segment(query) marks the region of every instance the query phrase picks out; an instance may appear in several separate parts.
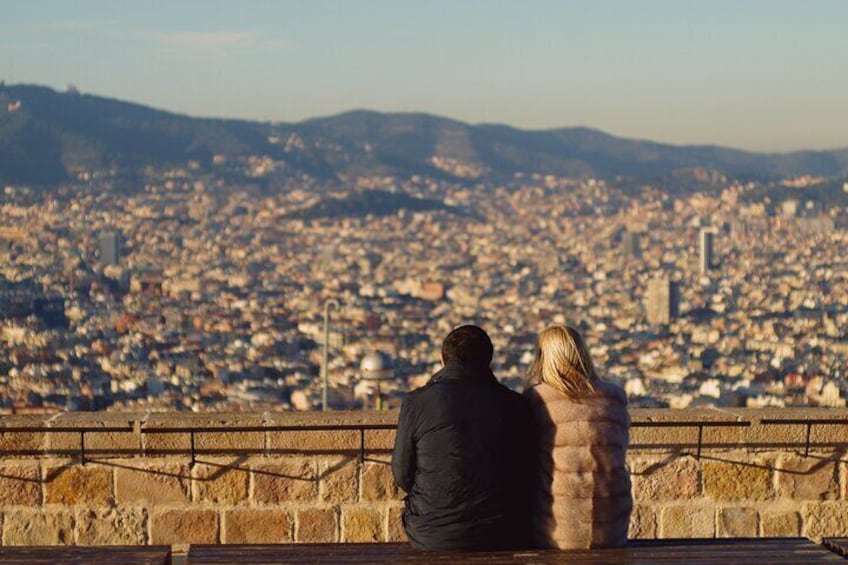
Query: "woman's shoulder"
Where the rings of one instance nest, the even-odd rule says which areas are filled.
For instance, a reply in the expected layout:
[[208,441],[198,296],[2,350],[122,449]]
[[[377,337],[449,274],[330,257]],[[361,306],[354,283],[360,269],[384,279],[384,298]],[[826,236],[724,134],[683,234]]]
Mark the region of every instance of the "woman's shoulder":
[[[570,401],[573,402],[613,402],[627,405],[627,396],[623,388],[619,385],[609,381],[599,380],[594,383],[595,387],[595,391],[579,401]],[[539,383],[525,389],[524,396],[532,401],[539,401],[547,403],[555,401],[570,400],[555,388],[545,383]]]
[[523,395],[532,402],[545,403],[565,397],[560,392],[550,385],[543,383],[537,383],[525,389]]
[[617,384],[609,381],[599,380],[596,384],[596,394],[601,397],[627,405],[627,395],[623,388]]

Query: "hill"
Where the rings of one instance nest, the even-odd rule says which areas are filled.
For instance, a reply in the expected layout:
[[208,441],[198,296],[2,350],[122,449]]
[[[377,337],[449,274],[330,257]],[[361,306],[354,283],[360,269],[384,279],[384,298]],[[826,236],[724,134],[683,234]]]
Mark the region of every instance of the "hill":
[[321,218],[354,217],[363,217],[367,215],[380,216],[393,215],[401,211],[418,212],[440,210],[459,215],[469,215],[464,211],[445,204],[440,200],[417,198],[401,192],[392,192],[381,190],[365,190],[353,192],[345,197],[323,197],[316,203],[304,209],[292,212],[289,217],[311,220]]
[[189,159],[209,164],[213,155],[243,156],[266,155],[285,162],[289,171],[330,178],[362,175],[389,174],[403,177],[422,175],[454,179],[504,177],[519,172],[579,176],[651,178],[677,174],[696,168],[717,171],[730,176],[774,177],[807,174],[830,177],[848,175],[848,150],[761,154],[714,146],[679,146],[622,138],[587,128],[524,130],[502,125],[472,125],[428,114],[389,114],[367,111],[352,111],[335,116],[281,124],[235,120],[195,118],[107,98],[28,85],[0,85],[0,183],[12,184],[51,185],[69,178],[74,172],[115,167],[129,171],[145,165],[185,164]]

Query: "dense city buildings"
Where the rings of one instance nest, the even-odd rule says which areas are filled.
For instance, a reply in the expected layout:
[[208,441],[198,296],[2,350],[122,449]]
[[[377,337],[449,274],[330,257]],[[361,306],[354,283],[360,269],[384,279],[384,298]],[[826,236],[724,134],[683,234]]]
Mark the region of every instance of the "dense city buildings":
[[[276,164],[259,159],[234,162],[220,157],[211,171],[196,166],[152,172],[128,190],[107,174],[86,173],[85,180],[44,195],[19,187],[7,187],[0,213],[0,401],[5,412],[68,409],[319,409],[322,401],[321,371],[325,305],[333,299],[339,308],[328,308],[328,405],[337,409],[375,406],[379,389],[383,406],[397,406],[402,393],[425,382],[438,366],[441,338],[456,325],[475,322],[490,332],[496,347],[494,372],[510,386],[522,387],[537,333],[547,325],[567,323],[581,329],[602,374],[626,386],[634,406],[845,405],[848,358],[848,238],[845,209],[805,201],[805,188],[795,188],[797,205],[761,198],[762,185],[724,180],[698,191],[618,186],[610,182],[527,174],[496,184],[416,178],[369,177],[329,183],[301,175],[271,189],[259,182]],[[392,378],[374,379],[361,364],[376,351]],[[366,207],[383,193],[394,207]]]

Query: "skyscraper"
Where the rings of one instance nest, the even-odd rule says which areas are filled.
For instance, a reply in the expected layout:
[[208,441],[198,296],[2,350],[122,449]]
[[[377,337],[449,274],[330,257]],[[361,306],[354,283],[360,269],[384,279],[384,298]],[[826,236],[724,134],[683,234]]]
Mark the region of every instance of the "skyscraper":
[[629,230],[625,230],[622,234],[621,239],[621,247],[622,257],[625,261],[633,259],[639,259],[641,255],[640,234],[637,232],[633,232]]
[[114,265],[119,265],[121,252],[122,239],[120,230],[101,232],[100,239],[100,261],[103,266]]
[[700,245],[700,273],[706,273],[716,265],[714,254],[715,236],[717,233],[717,229],[710,227],[700,229],[700,235],[699,239]]
[[676,282],[672,281],[668,275],[660,274],[651,279],[648,284],[644,304],[648,323],[652,325],[667,325],[678,316],[679,304],[679,290]]

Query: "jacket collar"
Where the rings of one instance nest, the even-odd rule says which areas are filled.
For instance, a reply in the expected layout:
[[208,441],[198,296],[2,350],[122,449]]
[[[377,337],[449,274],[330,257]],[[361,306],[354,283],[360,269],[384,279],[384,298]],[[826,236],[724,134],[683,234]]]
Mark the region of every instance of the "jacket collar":
[[488,381],[496,383],[498,382],[490,368],[472,365],[465,365],[457,363],[448,363],[431,378],[429,382],[434,383],[451,380]]

